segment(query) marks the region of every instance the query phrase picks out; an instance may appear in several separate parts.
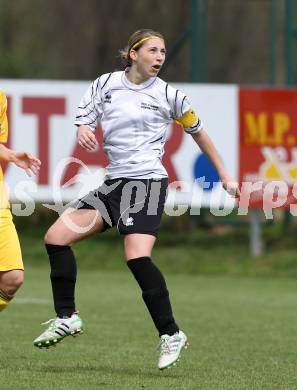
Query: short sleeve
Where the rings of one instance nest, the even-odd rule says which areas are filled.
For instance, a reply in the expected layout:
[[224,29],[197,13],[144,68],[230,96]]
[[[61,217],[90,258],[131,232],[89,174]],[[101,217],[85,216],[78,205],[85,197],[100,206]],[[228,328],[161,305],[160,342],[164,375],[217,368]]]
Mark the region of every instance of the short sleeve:
[[174,120],[177,118],[181,117],[189,108],[188,106],[189,104],[188,100],[185,94],[179,90],[172,87],[168,84],[166,84],[165,91],[167,101],[170,107],[171,116]]
[[102,110],[101,89],[100,82],[100,78],[97,78],[89,87],[83,96],[78,106],[77,113],[74,124],[77,126],[83,125],[87,125],[94,132],[96,128],[101,119],[103,111]]
[[8,129],[7,110],[7,100],[5,95],[1,90],[0,93],[0,142],[7,142],[8,136]]
[[166,90],[166,94],[167,100],[170,106],[172,115],[172,119],[181,124],[186,132],[190,134],[195,134],[203,128],[203,124],[201,120],[197,115],[193,109],[189,99],[182,91],[169,87]]

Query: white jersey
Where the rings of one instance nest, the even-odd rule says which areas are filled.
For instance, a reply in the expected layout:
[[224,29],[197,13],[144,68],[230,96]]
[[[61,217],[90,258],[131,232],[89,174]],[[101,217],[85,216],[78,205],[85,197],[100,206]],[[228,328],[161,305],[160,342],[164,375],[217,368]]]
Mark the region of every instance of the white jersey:
[[[170,86],[158,77],[153,77],[141,84],[135,84],[129,81],[123,70],[102,75],[91,84],[79,104],[75,125],[87,125],[93,132],[99,124],[103,132],[103,147],[109,159],[106,175],[108,179],[121,178],[159,178],[166,177],[167,173],[161,161],[163,155],[167,129],[172,120],[182,117],[190,108],[190,102],[184,93]],[[198,132],[203,126],[198,117],[196,123],[184,130],[190,134]]]

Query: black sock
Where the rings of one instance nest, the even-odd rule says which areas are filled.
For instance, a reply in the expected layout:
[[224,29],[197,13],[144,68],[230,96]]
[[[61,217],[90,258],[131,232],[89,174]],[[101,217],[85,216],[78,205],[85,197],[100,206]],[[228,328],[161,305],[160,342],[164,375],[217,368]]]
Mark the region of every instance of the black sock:
[[46,244],[46,249],[49,257],[51,269],[51,273],[50,275],[55,309],[57,316],[61,318],[71,316],[75,311],[75,301],[74,296],[76,279],[77,269],[74,255],[70,246],[66,246]]
[[141,257],[136,259],[132,259],[127,262],[128,266],[136,279],[142,291],[142,297],[148,309],[160,336],[165,334],[172,335],[180,330],[174,320],[168,291],[164,277],[158,268],[154,265],[149,257]]

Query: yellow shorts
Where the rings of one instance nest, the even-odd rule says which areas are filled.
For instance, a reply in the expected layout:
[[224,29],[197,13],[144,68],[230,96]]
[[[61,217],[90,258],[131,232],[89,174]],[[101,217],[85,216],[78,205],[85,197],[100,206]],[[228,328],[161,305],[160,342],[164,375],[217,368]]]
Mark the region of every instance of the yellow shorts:
[[21,250],[19,241],[17,233],[12,219],[12,215],[9,209],[1,209],[0,212],[0,271],[7,271],[17,269],[24,269],[23,264]]

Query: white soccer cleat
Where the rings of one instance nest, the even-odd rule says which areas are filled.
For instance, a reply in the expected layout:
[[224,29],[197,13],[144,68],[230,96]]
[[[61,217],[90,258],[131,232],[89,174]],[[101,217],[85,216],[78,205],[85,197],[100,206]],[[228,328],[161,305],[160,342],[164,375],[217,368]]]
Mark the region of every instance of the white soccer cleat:
[[158,363],[158,368],[161,370],[166,368],[170,368],[173,364],[174,366],[179,359],[182,349],[188,347],[187,337],[184,332],[180,331],[171,336],[167,335],[162,335],[160,339],[159,350],[160,348],[160,355]]
[[48,328],[38,337],[33,342],[35,347],[42,348],[48,348],[52,346],[56,346],[56,344],[62,341],[65,337],[70,335],[74,337],[75,336],[83,333],[83,323],[81,319],[77,314],[78,313],[73,313],[71,317],[67,318],[58,318],[52,319],[42,324],[50,324]]

